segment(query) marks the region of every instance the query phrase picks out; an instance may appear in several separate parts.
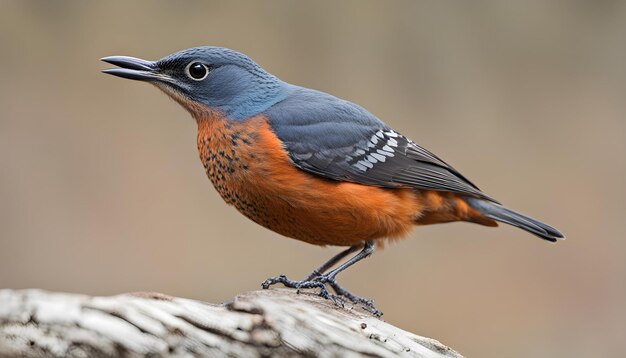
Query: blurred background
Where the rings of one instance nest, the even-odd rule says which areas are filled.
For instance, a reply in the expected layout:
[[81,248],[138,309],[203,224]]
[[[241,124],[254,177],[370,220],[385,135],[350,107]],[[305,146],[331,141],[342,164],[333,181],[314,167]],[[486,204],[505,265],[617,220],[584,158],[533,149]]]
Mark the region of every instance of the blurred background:
[[487,192],[512,208],[543,220],[564,232],[569,239],[554,246],[510,226],[492,229],[464,223],[417,228],[406,240],[392,245],[340,276],[343,284],[355,293],[374,298],[386,321],[412,332],[437,339],[470,357],[626,357],[626,194],[626,1],[478,1],[399,1],[285,2],[169,2],[1,1],[0,14],[0,288],[35,288],[103,295],[134,291],[153,291],[220,303],[243,291],[259,289],[264,278],[282,273],[301,278],[340,248],[321,248],[284,238],[249,221],[220,199],[203,172],[196,150],[196,124],[183,109],[151,86],[100,74],[102,56],[127,55],[155,60],[177,50],[200,45],[218,45],[240,50],[285,81],[322,90],[363,105],[392,126],[445,159]]

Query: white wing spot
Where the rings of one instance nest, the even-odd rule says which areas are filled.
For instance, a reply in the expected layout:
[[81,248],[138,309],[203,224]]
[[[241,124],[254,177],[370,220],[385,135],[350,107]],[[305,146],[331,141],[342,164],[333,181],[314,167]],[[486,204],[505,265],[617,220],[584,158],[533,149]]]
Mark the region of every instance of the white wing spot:
[[[399,144],[396,138],[403,137],[393,130],[380,130],[371,136],[366,148],[354,148],[354,152],[351,155],[353,159],[362,158],[358,162],[351,164],[357,169],[364,172],[373,167],[377,162],[385,162],[388,157],[390,158],[395,156],[396,149]],[[382,139],[380,143],[378,142]]]
[[369,154],[366,158],[367,160],[373,164],[377,163],[377,159],[372,156],[372,154]]
[[371,155],[379,161],[381,162],[385,162],[386,158],[386,157],[377,153],[372,153]]

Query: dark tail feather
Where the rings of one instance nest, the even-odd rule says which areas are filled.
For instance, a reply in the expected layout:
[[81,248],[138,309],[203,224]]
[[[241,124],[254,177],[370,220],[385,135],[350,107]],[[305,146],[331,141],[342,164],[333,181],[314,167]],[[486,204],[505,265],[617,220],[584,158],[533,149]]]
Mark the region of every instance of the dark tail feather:
[[487,218],[517,227],[527,231],[543,239],[553,242],[565,239],[565,238],[557,229],[526,216],[503,207],[498,204],[480,199],[469,197],[466,200],[469,205],[480,212]]

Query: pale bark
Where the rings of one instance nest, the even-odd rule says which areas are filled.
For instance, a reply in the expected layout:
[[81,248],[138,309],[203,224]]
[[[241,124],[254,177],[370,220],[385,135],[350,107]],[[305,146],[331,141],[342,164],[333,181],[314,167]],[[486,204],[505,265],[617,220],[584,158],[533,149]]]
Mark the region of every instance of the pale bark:
[[310,293],[297,294],[294,289],[275,289],[245,293],[224,304],[215,304],[151,293],[126,294],[109,297],[98,297],[38,290],[0,290],[0,357],[146,357],[173,356],[250,357],[271,356],[348,357],[352,356],[461,357],[458,353],[435,340],[418,336],[393,326],[347,303],[343,306]]

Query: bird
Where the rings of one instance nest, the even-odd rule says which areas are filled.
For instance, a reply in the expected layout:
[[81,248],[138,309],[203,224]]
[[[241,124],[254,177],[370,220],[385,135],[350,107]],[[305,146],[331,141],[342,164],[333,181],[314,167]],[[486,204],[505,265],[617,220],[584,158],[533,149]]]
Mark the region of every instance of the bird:
[[285,82],[265,70],[245,54],[224,47],[202,46],[183,50],[154,61],[125,56],[108,56],[100,60],[118,67],[102,70],[107,74],[153,84],[188,111],[198,124],[197,145],[199,156],[208,177],[223,200],[253,221],[283,236],[316,245],[347,247],[301,280],[293,280],[284,275],[269,278],[261,284],[264,289],[279,283],[294,289],[319,289],[319,295],[327,299],[351,301],[378,316],[382,314],[369,299],[351,293],[337,282],[337,275],[349,267],[369,256],[386,241],[404,238],[415,226],[462,221],[493,227],[503,223],[517,227],[550,242],[566,238],[557,229],[508,208],[486,194],[457,170],[434,154],[394,129],[361,106],[330,94]]

